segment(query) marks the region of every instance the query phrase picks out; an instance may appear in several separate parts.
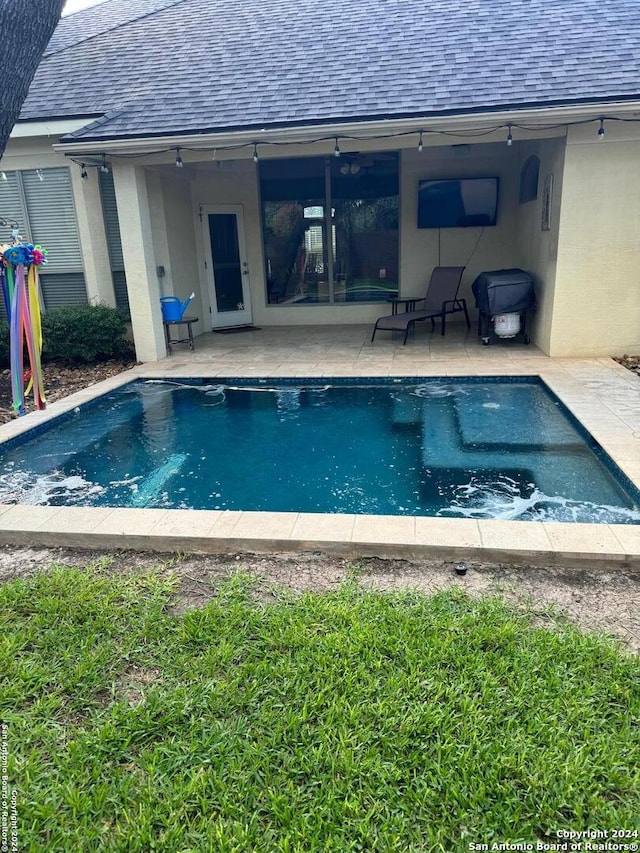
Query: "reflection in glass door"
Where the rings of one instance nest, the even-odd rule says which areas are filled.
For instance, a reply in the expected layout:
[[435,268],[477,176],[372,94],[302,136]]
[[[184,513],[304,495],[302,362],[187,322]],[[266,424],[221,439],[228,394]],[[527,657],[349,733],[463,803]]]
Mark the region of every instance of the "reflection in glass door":
[[245,248],[241,206],[229,206],[203,207],[206,216],[204,220],[206,260],[211,298],[211,320],[212,328],[248,324],[252,322],[250,300],[249,271]]
[[384,151],[368,153],[346,153],[339,157],[307,157],[260,160],[259,167],[268,304],[293,304],[381,302],[398,293],[399,273],[399,181],[397,152]]

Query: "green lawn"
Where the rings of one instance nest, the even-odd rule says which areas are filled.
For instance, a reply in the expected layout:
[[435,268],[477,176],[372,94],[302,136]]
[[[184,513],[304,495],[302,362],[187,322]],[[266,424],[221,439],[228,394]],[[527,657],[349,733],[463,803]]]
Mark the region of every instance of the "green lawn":
[[455,590],[434,597],[364,592],[354,579],[332,594],[278,597],[274,604],[258,604],[251,598],[251,581],[239,575],[229,579],[206,609],[172,616],[172,581],[160,576],[114,577],[99,565],[88,571],[64,568],[0,587],[0,714],[7,724],[10,786],[17,788],[20,850],[198,851],[467,851],[472,844],[552,838],[557,829],[637,828],[640,811],[640,664],[608,643],[559,624],[553,630],[537,629],[497,599],[474,601]]

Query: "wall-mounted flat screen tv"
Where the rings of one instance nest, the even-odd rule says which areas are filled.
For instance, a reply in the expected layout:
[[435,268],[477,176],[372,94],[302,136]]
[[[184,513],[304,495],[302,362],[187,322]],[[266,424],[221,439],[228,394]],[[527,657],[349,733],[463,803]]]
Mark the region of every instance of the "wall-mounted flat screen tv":
[[499,179],[495,177],[483,178],[435,179],[420,181],[418,187],[418,228],[441,228],[495,226],[497,219],[497,212]]

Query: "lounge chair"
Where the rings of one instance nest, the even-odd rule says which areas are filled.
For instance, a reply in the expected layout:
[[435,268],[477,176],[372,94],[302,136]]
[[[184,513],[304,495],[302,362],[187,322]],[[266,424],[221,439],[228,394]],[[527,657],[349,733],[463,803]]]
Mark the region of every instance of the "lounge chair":
[[[458,292],[465,267],[435,267],[432,273],[424,299],[410,298],[393,298],[389,300],[394,304],[394,313],[379,318],[375,324],[371,340],[373,341],[377,330],[404,331],[403,346],[406,342],[409,332],[416,322],[431,319],[432,328],[435,328],[435,318],[441,318],[441,335],[445,335],[445,315],[463,311],[466,319],[467,328],[471,327],[465,299],[458,298]],[[397,313],[398,304],[404,304],[408,311]],[[422,309],[414,310],[417,303],[423,303]]]

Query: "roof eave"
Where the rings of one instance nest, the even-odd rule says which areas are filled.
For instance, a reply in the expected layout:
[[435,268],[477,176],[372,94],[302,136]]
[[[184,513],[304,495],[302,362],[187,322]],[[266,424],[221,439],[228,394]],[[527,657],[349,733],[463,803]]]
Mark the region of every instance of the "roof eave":
[[257,126],[206,129],[176,133],[127,135],[115,137],[106,135],[78,139],[64,137],[53,147],[63,153],[100,153],[106,144],[110,151],[163,151],[169,148],[197,146],[207,147],[283,140],[288,142],[307,141],[312,137],[326,138],[352,136],[372,138],[379,134],[426,131],[453,132],[463,128],[467,130],[509,123],[530,123],[533,130],[536,123],[560,127],[573,121],[592,120],[615,113],[619,117],[640,117],[640,93],[633,96],[608,100],[574,102],[562,104],[527,105],[507,105],[463,111],[447,111],[406,115],[372,116]]

